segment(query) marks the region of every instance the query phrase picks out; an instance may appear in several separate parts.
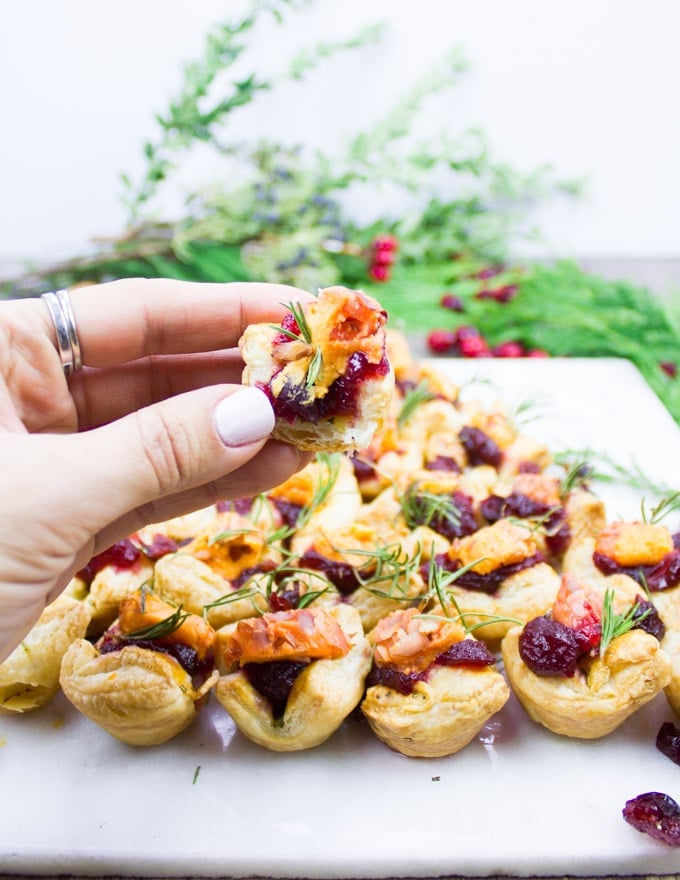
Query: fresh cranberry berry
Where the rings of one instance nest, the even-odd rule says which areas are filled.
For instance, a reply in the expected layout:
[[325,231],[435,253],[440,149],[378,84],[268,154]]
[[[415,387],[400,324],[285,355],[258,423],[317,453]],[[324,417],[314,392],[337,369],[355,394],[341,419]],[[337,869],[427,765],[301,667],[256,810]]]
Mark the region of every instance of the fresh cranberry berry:
[[376,250],[372,257],[372,266],[391,266],[395,260],[395,254],[393,250],[384,249],[380,250]]
[[390,274],[389,266],[372,264],[369,269],[369,275],[372,280],[382,283],[389,280]]
[[503,266],[498,265],[496,266],[489,266],[484,268],[480,270],[476,273],[476,277],[481,280],[485,280],[494,277],[499,274],[503,271]]
[[525,353],[522,344],[516,341],[507,341],[492,348],[491,353],[494,357],[509,358],[513,358],[522,357]]
[[506,303],[511,301],[516,295],[518,291],[518,285],[505,285],[499,288],[494,291],[494,299],[500,303]]
[[457,312],[464,312],[464,304],[461,298],[451,293],[448,293],[443,295],[440,301],[440,305],[445,308]]
[[538,348],[530,349],[525,355],[530,358],[549,358],[550,354],[546,351]]
[[678,371],[678,367],[674,362],[670,361],[663,361],[659,363],[660,367],[665,374],[671,378],[676,378]]
[[529,621],[523,628],[519,641],[519,651],[521,659],[536,675],[545,676],[573,677],[577,667],[578,660],[582,653],[578,637],[572,628],[545,616],[541,616]]
[[461,325],[455,329],[455,340],[456,344],[460,344],[464,340],[468,338],[476,338],[481,336],[480,332],[474,325]]
[[491,354],[490,350],[485,340],[480,336],[475,337],[471,336],[463,339],[458,342],[458,348],[461,356],[468,358],[487,357]]
[[627,801],[622,812],[623,818],[636,829],[671,846],[680,846],[680,805],[669,796],[659,792],[647,792]]
[[673,762],[680,765],[680,728],[676,727],[672,722],[664,722],[658,732],[656,740],[656,747]]
[[450,352],[454,347],[456,343],[456,334],[452,331],[441,329],[437,329],[430,332],[427,338],[427,346],[433,352],[440,354]]
[[374,239],[371,245],[374,251],[385,251],[392,252],[397,250],[399,245],[398,241],[394,236],[388,235],[382,235]]

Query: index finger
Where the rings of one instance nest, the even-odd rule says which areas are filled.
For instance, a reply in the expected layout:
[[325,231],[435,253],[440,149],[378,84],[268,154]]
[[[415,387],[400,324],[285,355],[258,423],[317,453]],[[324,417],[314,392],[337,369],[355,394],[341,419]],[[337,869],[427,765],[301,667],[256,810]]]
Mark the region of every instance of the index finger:
[[295,300],[305,302],[314,299],[310,293],[291,286],[253,282],[212,283],[190,282],[165,279],[127,279],[71,290],[70,296],[78,332],[84,365],[95,367],[109,367],[151,355],[217,351],[235,346],[245,327],[253,323],[281,320],[286,311],[286,304]]

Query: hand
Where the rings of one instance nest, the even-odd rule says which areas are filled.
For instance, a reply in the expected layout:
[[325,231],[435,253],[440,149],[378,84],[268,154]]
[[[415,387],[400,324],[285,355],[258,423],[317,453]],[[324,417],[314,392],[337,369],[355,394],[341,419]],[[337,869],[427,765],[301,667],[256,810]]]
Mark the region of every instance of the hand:
[[35,624],[45,605],[56,597],[89,558],[147,523],[162,521],[224,499],[249,496],[283,482],[310,459],[289,445],[267,439],[274,426],[273,411],[263,391],[239,386],[242,364],[235,344],[248,323],[281,321],[290,300],[310,301],[311,295],[295,288],[263,284],[208,284],[134,279],[72,290],[71,297],[85,368],[66,379],[56,345],[56,332],[46,305],[40,299],[0,302],[0,631],[0,663]]

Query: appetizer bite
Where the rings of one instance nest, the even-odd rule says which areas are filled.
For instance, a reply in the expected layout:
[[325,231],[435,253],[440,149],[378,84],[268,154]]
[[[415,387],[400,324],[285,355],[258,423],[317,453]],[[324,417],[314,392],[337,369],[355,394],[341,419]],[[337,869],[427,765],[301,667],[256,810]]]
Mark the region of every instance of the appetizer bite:
[[604,595],[570,575],[563,575],[559,592],[550,613],[534,618],[522,627],[514,627],[502,641],[502,654],[509,683],[531,719],[557,734],[576,738],[591,739],[606,736],[669,684],[671,677],[671,659],[661,648],[656,633],[663,634],[653,607],[642,598],[632,604],[608,589]]
[[509,697],[509,689],[503,677],[495,667],[495,659],[485,644],[467,634],[459,622],[421,613],[413,608],[396,611],[382,619],[368,637],[374,647],[373,664],[368,676],[366,694],[360,708],[376,736],[394,750],[411,757],[438,757],[453,754],[466,746],[493,715],[501,709]]
[[83,603],[65,596],[60,596],[45,608],[36,624],[20,644],[0,666],[0,711],[21,713],[33,711],[47,704],[59,690],[59,676],[62,659],[71,644],[77,639],[84,637],[90,620],[90,612]]
[[275,751],[295,751],[315,747],[329,738],[359,703],[370,664],[370,650],[358,614],[351,606],[339,605],[328,610],[321,608],[300,608],[265,614],[222,627],[217,634],[217,662],[222,674],[215,688],[216,697],[245,736],[259,745]]
[[368,445],[387,416],[394,383],[394,375],[386,353],[385,323],[388,317],[377,301],[362,292],[340,287],[333,287],[320,291],[317,299],[306,307],[292,303],[280,326],[257,324],[247,327],[238,345],[244,361],[243,384],[262,387],[272,403],[277,418],[273,436],[306,450],[356,451]]
[[62,662],[60,682],[65,695],[78,710],[116,738],[128,744],[144,746],[161,744],[180,733],[193,722],[209,691],[219,676],[213,662],[214,629],[201,618],[167,603],[143,588],[121,602],[118,619],[94,645],[84,639],[78,639],[69,647]]

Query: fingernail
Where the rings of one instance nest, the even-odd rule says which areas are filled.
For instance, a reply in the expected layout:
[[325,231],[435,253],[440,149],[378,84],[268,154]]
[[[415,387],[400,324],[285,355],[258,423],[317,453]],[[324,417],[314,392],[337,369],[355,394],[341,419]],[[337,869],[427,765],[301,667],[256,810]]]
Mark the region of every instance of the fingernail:
[[275,417],[271,404],[263,391],[254,387],[245,387],[218,402],[213,412],[213,419],[216,431],[222,443],[229,447],[236,447],[260,440],[270,435],[274,427]]

